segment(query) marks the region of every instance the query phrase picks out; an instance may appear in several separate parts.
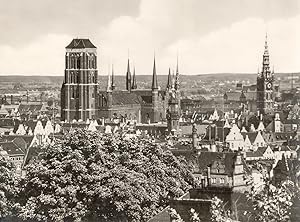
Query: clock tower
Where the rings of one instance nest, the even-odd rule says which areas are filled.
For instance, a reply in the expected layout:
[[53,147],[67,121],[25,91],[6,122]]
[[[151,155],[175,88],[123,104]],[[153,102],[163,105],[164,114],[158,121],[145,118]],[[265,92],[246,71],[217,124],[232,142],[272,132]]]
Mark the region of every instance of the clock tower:
[[257,81],[257,112],[258,110],[260,114],[273,114],[274,112],[274,71],[271,72],[270,68],[269,55],[267,40],[267,36],[266,36],[264,53],[263,55],[263,59],[262,68],[261,72],[258,72]]

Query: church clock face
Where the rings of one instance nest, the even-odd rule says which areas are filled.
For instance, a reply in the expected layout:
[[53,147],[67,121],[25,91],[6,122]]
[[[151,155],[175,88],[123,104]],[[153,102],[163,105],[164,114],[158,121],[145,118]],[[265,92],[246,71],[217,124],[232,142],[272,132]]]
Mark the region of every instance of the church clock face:
[[269,91],[272,87],[272,83],[269,82],[266,84],[266,87]]

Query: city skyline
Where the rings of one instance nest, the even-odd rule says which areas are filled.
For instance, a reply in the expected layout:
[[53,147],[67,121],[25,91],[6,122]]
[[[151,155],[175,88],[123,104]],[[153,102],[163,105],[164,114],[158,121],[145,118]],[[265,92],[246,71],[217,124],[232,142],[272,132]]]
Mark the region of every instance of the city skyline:
[[179,64],[180,72],[184,74],[193,74],[237,72],[242,73],[254,73],[262,67],[262,56],[264,48],[265,33],[268,33],[271,67],[274,66],[275,72],[300,72],[300,44],[296,41],[300,36],[297,26],[300,22],[299,0],[279,1],[240,1],[230,0],[225,2],[213,1],[149,1],[145,0],[135,1],[80,1],[73,2],[69,1],[58,2],[29,0],[25,3],[16,1],[7,2],[5,8],[1,9],[0,25],[4,31],[0,37],[0,74],[49,75],[63,76],[65,47],[75,38],[88,38],[98,47],[98,67],[100,76],[107,74],[109,65],[113,63],[116,75],[125,75],[127,62],[128,50],[132,68],[136,67],[137,75],[145,74],[151,75],[154,50],[156,57],[158,74],[167,74],[168,68],[175,69],[177,53],[179,56]]

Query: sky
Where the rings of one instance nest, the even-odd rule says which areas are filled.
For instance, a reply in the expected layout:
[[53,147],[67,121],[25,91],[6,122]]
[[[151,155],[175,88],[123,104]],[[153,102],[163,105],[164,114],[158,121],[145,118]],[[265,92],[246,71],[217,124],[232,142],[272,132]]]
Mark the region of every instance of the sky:
[[154,54],[156,58],[156,66],[158,74],[167,74],[168,68],[175,69],[177,54],[180,73],[185,74],[226,73],[256,73],[261,68],[265,37],[267,32],[271,66],[278,72],[300,72],[300,0],[129,0],[8,0],[0,0],[0,75],[7,75],[19,74],[24,75],[64,75],[64,62],[65,48],[73,38],[88,38],[97,46],[99,74],[106,75],[113,62],[116,74],[125,76],[128,54],[130,59],[131,67],[135,66],[137,75],[151,74]]

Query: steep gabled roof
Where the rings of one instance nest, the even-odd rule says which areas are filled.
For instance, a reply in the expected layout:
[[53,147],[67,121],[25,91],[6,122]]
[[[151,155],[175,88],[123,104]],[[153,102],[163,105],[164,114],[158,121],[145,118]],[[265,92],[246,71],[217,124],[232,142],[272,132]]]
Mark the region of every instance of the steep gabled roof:
[[229,176],[233,176],[235,157],[236,159],[237,153],[229,152],[201,152],[201,153],[198,157],[198,163],[199,171],[201,172],[206,170],[208,166],[212,165],[214,162],[214,161],[218,160],[222,162],[225,166],[225,173]]
[[94,46],[92,42],[88,39],[73,39],[71,43],[65,48],[68,49],[76,49],[91,48],[96,48],[96,46]]

